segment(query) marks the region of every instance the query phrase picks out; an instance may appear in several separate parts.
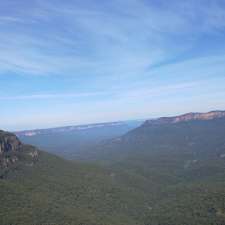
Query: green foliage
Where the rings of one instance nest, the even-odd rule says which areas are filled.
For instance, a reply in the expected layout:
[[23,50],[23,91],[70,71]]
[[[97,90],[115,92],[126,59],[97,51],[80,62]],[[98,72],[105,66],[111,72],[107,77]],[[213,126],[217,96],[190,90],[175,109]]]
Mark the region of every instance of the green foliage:
[[126,135],[118,142],[114,143],[110,142],[96,149],[96,154],[90,154],[87,158],[92,158],[94,162],[74,162],[65,160],[40,151],[38,159],[32,166],[27,166],[27,158],[21,158],[21,164],[9,172],[5,178],[0,180],[0,224],[6,225],[11,224],[25,225],[36,224],[112,225],[225,225],[225,159],[223,155],[225,151],[225,131],[224,120],[214,120],[212,121],[199,121],[169,125],[141,127]]
[[32,166],[21,166],[7,174],[7,179],[0,180],[0,200],[1,204],[0,211],[0,224],[47,224],[45,223],[55,224],[135,224],[137,213],[135,203],[139,204],[144,200],[144,196],[139,196],[136,191],[131,188],[129,193],[125,184],[117,182],[112,175],[110,170],[104,169],[95,165],[87,164],[73,163],[48,154],[41,152],[38,161]]

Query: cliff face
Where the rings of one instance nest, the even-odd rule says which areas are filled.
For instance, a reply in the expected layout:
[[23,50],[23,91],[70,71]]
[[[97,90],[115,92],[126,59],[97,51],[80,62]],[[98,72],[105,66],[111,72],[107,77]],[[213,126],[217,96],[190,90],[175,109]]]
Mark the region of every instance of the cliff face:
[[10,133],[2,131],[0,131],[0,154],[2,154],[8,152],[12,152],[19,151],[21,148],[22,144],[16,136]]
[[186,114],[176,117],[174,117],[173,121],[174,123],[178,122],[194,120],[209,120],[218,118],[222,118],[225,117],[225,111],[211,111],[213,112],[203,113],[192,113]]
[[18,138],[13,134],[8,132],[0,131],[0,178],[4,178],[11,169],[17,168],[20,166],[33,166],[36,161],[37,161],[39,153],[37,149],[34,147],[22,144]]
[[163,117],[153,120],[147,120],[145,123],[145,125],[152,124],[161,124],[172,123],[176,123],[188,121],[195,120],[210,120],[220,118],[225,118],[225,111],[210,111],[212,112],[202,113],[189,113],[178,116],[172,117]]

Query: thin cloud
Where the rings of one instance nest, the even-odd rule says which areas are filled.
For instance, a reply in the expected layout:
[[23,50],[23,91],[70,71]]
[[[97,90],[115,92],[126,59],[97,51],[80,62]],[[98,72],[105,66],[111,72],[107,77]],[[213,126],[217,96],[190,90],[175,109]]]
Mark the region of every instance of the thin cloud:
[[[95,6],[84,6],[81,4],[76,4],[76,6],[69,1],[64,2],[38,1],[37,5],[29,10],[24,9],[17,17],[9,16],[2,17],[2,20],[15,22],[7,29],[5,26],[3,31],[4,35],[0,39],[5,44],[1,46],[0,60],[1,66],[0,72],[8,71],[30,75],[59,75],[63,76],[80,73],[81,69],[83,73],[88,73],[91,71],[94,76],[105,74],[127,74],[131,71],[138,73],[145,70],[147,66],[151,66],[160,62],[171,58],[171,56],[176,55],[193,47],[197,38],[206,32],[212,33],[224,27],[225,8],[220,6],[219,2],[212,3],[210,8],[205,4],[201,4],[201,8],[192,1],[182,4],[177,1],[173,1],[167,8],[154,6],[143,1],[119,1],[115,0],[105,4],[105,7]],[[171,38],[183,38],[182,43],[172,41]],[[62,24],[63,29],[54,23],[59,20]],[[20,22],[26,20],[26,25],[21,24]],[[31,32],[31,30],[37,30],[37,32]],[[15,27],[16,32],[12,32]],[[21,33],[25,34],[21,37]]]
[[38,94],[26,95],[8,96],[0,96],[0,100],[35,100],[39,99],[43,100],[48,99],[54,99],[71,98],[77,98],[88,97],[104,95],[106,93],[98,92],[88,92],[86,93],[69,93],[51,94]]

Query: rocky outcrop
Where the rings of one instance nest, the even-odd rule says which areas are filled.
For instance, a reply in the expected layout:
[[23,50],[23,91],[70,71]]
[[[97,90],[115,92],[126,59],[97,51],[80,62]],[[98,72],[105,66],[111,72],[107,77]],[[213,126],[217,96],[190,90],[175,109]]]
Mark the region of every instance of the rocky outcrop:
[[176,123],[188,121],[197,120],[210,120],[214,119],[225,118],[225,111],[210,111],[212,112],[202,113],[189,113],[178,116],[172,117],[163,117],[156,119],[151,120],[147,120],[145,123],[145,125],[155,124],[159,124]]
[[39,152],[35,147],[27,145],[22,144],[15,134],[13,134],[8,132],[0,131],[0,179],[4,178],[9,172],[16,168],[18,168],[22,166],[33,166],[36,161],[38,160]]
[[21,148],[22,144],[19,140],[14,134],[2,131],[0,131],[0,154],[2,154],[8,152],[12,152],[19,151]]

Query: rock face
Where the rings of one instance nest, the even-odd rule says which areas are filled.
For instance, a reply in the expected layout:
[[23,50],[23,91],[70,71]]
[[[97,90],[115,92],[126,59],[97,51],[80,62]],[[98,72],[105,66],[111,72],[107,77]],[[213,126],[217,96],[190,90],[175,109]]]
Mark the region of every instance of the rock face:
[[0,154],[2,154],[8,152],[15,152],[20,150],[22,145],[22,144],[19,140],[14,134],[2,131],[0,131]]
[[11,171],[16,168],[18,168],[22,166],[33,166],[36,161],[38,160],[39,152],[35,147],[27,145],[22,144],[18,138],[13,134],[8,132],[0,131],[0,179],[4,178]]
[[212,112],[202,113],[189,113],[178,116],[172,117],[163,117],[156,119],[151,120],[147,120],[145,123],[145,125],[155,124],[159,124],[176,123],[188,121],[195,120],[210,120],[220,118],[225,118],[225,111],[210,111]]

